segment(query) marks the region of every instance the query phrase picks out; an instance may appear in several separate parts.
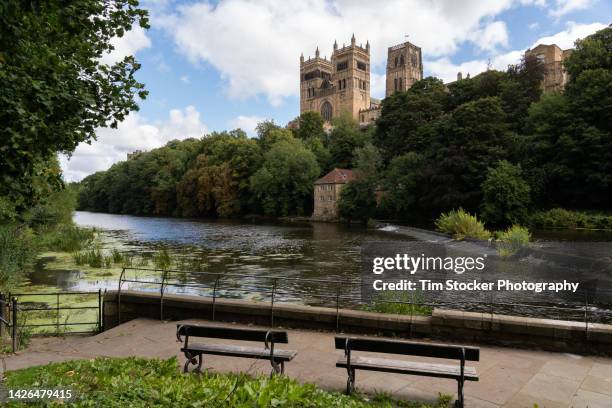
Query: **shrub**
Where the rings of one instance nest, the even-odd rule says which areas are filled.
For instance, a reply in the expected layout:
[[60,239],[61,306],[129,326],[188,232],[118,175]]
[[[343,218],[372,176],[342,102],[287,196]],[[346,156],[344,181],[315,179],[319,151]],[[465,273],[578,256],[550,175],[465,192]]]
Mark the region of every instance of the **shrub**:
[[530,202],[530,188],[526,181],[522,178],[522,171],[520,166],[511,164],[507,161],[503,160],[498,162],[497,166],[493,168],[489,168],[486,178],[482,185],[483,199],[481,206],[481,213],[486,222],[498,226],[506,226],[518,223],[524,222],[527,214],[527,209]]
[[[441,408],[449,406],[450,396],[443,395],[433,404],[394,400],[382,393],[367,399],[357,394],[350,396],[323,390],[312,384],[302,384],[285,376],[260,376],[255,378],[245,374],[220,374],[205,372],[200,375],[184,374],[179,372],[176,357],[167,360],[131,358],[98,358],[94,360],[79,360],[56,363],[7,372],[4,384],[7,388],[34,388],[40,384],[52,388],[73,388],[76,397],[69,405],[79,407],[184,407],[188,406],[217,407],[259,407],[364,408],[368,407]],[[47,406],[47,402],[37,402],[35,406]]]
[[121,252],[115,248],[113,248],[111,254],[113,263],[121,263],[123,260],[123,256]]
[[60,251],[69,252],[78,251],[90,245],[95,236],[93,229],[79,227],[71,224],[61,224],[56,227],[41,230],[40,240],[42,247],[52,251]]
[[32,262],[37,252],[36,246],[33,233],[31,229],[23,226],[11,225],[0,225],[0,291],[7,291],[13,288],[18,282],[24,271]]
[[593,214],[585,212],[572,211],[560,208],[555,208],[550,210],[533,213],[529,218],[529,224],[532,228],[543,229],[574,229],[578,228],[593,229],[612,229],[612,216],[603,214]]
[[409,315],[415,315],[430,316],[433,309],[431,307],[422,305],[423,299],[420,293],[414,292],[412,298],[407,292],[383,292],[369,305],[361,305],[360,310],[382,313]]
[[452,210],[447,213],[443,213],[435,222],[436,229],[441,232],[452,235],[454,239],[461,240],[466,238],[481,239],[485,240],[491,237],[490,231],[486,230],[483,223],[475,216],[468,213],[460,207],[458,210]]
[[165,249],[161,249],[163,250],[157,252],[153,257],[153,262],[155,266],[156,269],[160,269],[164,270],[169,268],[171,265],[172,261],[170,256],[167,250]]
[[497,232],[498,243],[497,247],[500,255],[504,257],[513,255],[521,249],[528,245],[530,241],[531,235],[528,229],[519,225],[515,225],[502,232]]

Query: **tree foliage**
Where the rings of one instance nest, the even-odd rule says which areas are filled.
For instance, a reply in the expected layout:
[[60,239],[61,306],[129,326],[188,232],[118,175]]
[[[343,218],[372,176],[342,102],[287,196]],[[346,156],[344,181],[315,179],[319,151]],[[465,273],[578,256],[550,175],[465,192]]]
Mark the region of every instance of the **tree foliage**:
[[495,167],[489,168],[486,178],[482,185],[483,195],[482,208],[481,213],[486,222],[497,227],[507,227],[517,224],[523,224],[527,217],[527,212],[530,201],[530,187],[522,177],[522,171],[520,165],[514,165],[504,159],[497,163]]
[[78,144],[95,139],[95,130],[100,127],[115,126],[131,111],[137,109],[136,97],[145,98],[144,86],[133,77],[140,66],[131,55],[110,66],[102,62],[101,57],[114,49],[110,39],[122,36],[136,24],[146,28],[148,24],[147,13],[138,8],[138,2],[133,0],[79,0],[68,3],[54,1],[36,2],[9,0],[0,2],[0,121],[3,125],[0,129],[0,196],[6,196],[20,209],[28,207],[45,195],[35,183],[36,179],[50,177],[50,185],[56,188],[62,184],[58,174],[49,174],[46,164],[59,152],[72,152]]

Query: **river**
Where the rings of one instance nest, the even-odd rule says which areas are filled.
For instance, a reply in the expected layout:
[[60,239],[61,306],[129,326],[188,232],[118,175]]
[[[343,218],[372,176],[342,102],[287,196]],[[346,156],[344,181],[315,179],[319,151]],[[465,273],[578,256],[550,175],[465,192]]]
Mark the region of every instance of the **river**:
[[[129,264],[117,261],[100,269],[74,263],[74,254],[60,253],[48,253],[43,255],[21,289],[28,292],[49,291],[79,291],[116,290],[123,267],[130,266],[135,269],[127,269],[124,277],[127,281],[140,280],[147,283],[125,282],[122,289],[159,290],[161,273],[148,270],[155,267],[154,256],[161,250],[167,251],[171,258],[171,269],[185,269],[227,275],[215,290],[219,296],[269,300],[272,286],[276,286],[276,300],[316,305],[335,303],[334,295],[342,290],[342,305],[353,306],[361,302],[359,290],[361,250],[365,243],[384,241],[408,244],[416,240],[410,236],[353,225],[301,222],[272,222],[236,220],[198,220],[106,214],[77,211],[73,218],[77,225],[97,228],[98,234],[96,245],[107,256],[114,250],[129,258]],[[526,315],[556,317],[550,310],[501,306],[474,307],[475,298],[485,302],[493,296],[464,293],[427,295],[425,301],[438,301],[455,308],[473,310],[488,310]],[[214,287],[215,275],[187,275],[176,273],[168,276],[166,292],[210,295]],[[582,295],[534,296],[516,293],[504,297],[495,294],[497,303],[525,303],[536,301],[544,305],[555,306],[580,307],[585,304]],[[503,277],[515,279],[524,278],[530,273],[513,267],[504,269]],[[595,313],[612,309],[607,300],[603,302],[589,302],[588,311]],[[539,247],[557,248],[557,244],[547,237]],[[554,279],[576,278],[570,273]]]

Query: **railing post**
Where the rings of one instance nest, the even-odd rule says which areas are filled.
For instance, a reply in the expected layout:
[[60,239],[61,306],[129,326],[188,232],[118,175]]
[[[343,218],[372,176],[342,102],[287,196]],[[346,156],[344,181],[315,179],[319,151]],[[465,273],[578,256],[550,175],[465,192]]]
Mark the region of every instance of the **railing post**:
[[98,331],[99,333],[102,332],[102,292],[101,288],[99,288],[98,293]]
[[271,314],[271,321],[270,326],[273,327],[274,323],[274,299],[277,283],[277,278],[274,278],[273,283],[273,285],[271,297],[271,308],[270,312]]
[[165,282],[167,273],[167,270],[163,270],[162,273],[162,279],[160,291],[160,320],[163,321],[164,319],[163,308],[163,304],[164,286]]
[[339,304],[340,290],[340,286],[338,285],[336,289],[336,332],[338,332],[339,328],[339,317],[340,319],[339,310]]
[[17,350],[17,299],[18,298],[14,297],[11,299],[12,315],[12,322],[11,320],[12,325],[11,330],[12,328],[12,349],[14,354]]
[[122,285],[126,268],[124,266],[120,275],[118,286],[117,297],[117,325],[121,325],[121,293]]
[[215,317],[216,297],[216,293],[220,276],[217,276],[217,277],[214,284],[213,291],[212,310],[212,320],[215,321]]
[[59,300],[60,296],[58,292],[56,295],[56,334],[59,334],[59,330],[60,322],[59,324],[60,318],[60,311]]
[[585,290],[585,308],[584,312],[585,326],[585,334],[588,340],[588,294]]

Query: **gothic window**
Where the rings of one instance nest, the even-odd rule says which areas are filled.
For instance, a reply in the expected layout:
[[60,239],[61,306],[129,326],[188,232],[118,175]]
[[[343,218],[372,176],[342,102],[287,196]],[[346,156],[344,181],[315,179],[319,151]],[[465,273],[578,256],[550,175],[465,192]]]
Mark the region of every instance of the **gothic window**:
[[401,55],[400,58],[400,66],[404,66],[405,64],[405,62],[404,55]]
[[403,79],[401,78],[399,78],[399,90],[403,90]]
[[394,90],[397,91],[398,89],[398,83],[397,78],[394,78]]
[[398,65],[398,59],[399,58],[395,57],[394,64],[395,67],[399,66]]
[[411,54],[411,60],[412,64],[414,67],[418,67],[417,58],[417,56],[413,54],[412,56]]
[[361,115],[361,122],[365,122],[365,116],[363,115]]
[[324,120],[328,122],[330,122],[332,118],[332,106],[329,101],[325,101],[322,106],[321,109],[321,114]]
[[342,61],[337,64],[337,71],[341,71],[347,69],[348,67],[348,61]]
[[339,80],[338,83],[338,89],[342,89],[342,80]]
[[357,67],[359,70],[366,71],[366,64],[364,62],[358,61],[357,62]]
[[346,79],[341,80],[343,81],[343,89],[347,88],[346,87]]

